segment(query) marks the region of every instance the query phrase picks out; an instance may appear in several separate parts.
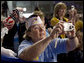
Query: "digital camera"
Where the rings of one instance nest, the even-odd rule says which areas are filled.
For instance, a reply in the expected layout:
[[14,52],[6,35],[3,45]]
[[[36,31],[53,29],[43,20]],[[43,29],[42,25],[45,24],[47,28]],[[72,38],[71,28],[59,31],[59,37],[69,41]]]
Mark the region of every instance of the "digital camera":
[[64,25],[64,31],[72,31],[75,27],[72,23],[68,23],[66,22],[62,25]]
[[10,17],[16,21],[17,21],[17,19],[14,14],[14,12],[19,16],[19,11],[16,9],[15,9],[12,11],[13,13],[10,13]]

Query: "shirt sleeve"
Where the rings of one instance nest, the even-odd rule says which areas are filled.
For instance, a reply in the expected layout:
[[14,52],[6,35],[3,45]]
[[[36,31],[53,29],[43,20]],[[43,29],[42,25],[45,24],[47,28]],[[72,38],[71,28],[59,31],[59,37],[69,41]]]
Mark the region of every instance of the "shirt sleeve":
[[[55,54],[66,53],[67,53],[66,43],[67,41],[66,42],[67,39],[68,38],[64,39],[55,39],[50,43],[52,44],[50,44],[52,49]],[[57,40],[57,45],[55,49],[55,44],[56,40]]]
[[27,48],[32,45],[30,42],[22,42],[19,47],[18,50],[18,57],[24,49]]
[[[30,40],[30,42],[25,40],[25,41],[22,42],[18,49],[18,57],[20,55],[23,50],[24,52],[24,49],[30,47],[33,43],[32,44]],[[32,60],[37,61],[39,60],[39,57],[37,57]]]

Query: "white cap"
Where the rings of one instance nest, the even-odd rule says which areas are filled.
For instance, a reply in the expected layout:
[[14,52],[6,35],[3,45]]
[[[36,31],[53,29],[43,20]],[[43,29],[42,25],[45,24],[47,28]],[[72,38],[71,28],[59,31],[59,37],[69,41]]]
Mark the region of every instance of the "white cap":
[[43,23],[39,16],[37,17],[33,17],[28,19],[28,23],[27,28],[28,28],[33,25],[42,24],[43,24]]

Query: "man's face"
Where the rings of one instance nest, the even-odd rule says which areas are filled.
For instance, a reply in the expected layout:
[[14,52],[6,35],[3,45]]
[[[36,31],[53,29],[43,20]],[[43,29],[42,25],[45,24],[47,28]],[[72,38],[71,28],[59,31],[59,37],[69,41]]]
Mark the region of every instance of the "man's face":
[[31,37],[33,41],[38,41],[46,37],[46,33],[44,24],[37,24],[39,25],[35,25],[31,26],[31,28],[30,37]]

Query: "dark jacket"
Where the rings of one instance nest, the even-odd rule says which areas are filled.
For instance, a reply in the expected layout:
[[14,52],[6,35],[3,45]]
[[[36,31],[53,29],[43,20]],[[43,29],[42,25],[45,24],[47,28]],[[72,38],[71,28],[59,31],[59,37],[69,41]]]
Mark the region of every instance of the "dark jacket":
[[3,41],[3,45],[2,43],[3,47],[14,50],[14,42],[13,44],[14,40],[14,37],[18,29],[19,42],[19,45],[23,39],[23,36],[26,29],[25,27],[25,23],[19,23],[19,30],[17,27],[16,22],[13,27],[13,28],[8,31],[8,34],[5,35]]

